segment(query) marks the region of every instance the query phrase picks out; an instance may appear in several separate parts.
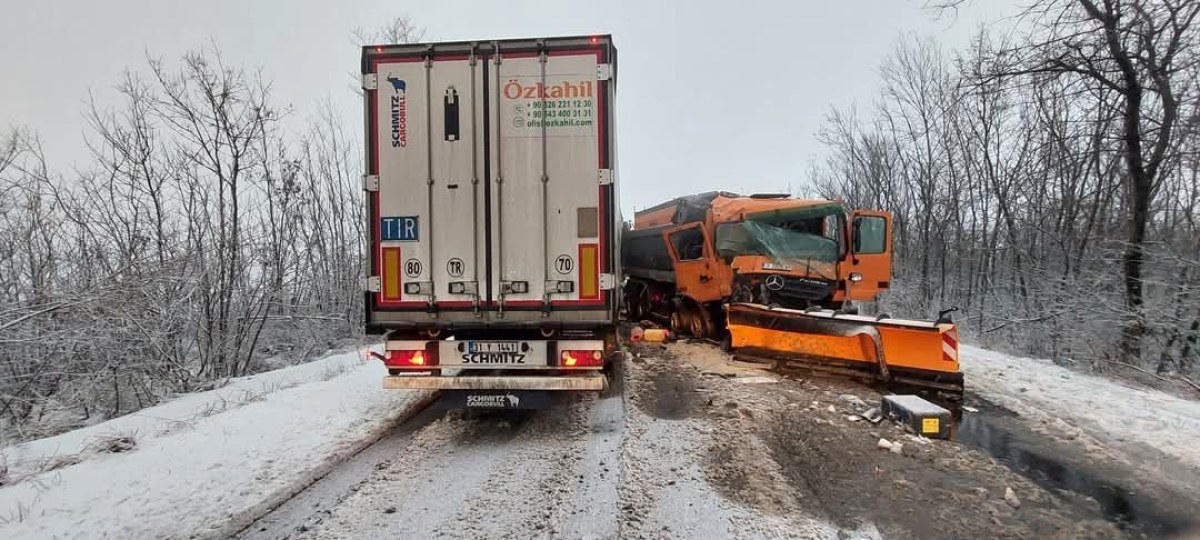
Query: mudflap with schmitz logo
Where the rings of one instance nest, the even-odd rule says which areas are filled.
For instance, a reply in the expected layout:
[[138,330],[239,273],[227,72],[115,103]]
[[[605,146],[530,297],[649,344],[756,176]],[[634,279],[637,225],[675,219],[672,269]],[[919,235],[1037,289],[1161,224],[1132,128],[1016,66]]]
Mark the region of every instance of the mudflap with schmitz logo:
[[552,403],[551,393],[546,391],[515,390],[507,391],[450,390],[445,390],[437,404],[440,409],[542,409],[550,407]]

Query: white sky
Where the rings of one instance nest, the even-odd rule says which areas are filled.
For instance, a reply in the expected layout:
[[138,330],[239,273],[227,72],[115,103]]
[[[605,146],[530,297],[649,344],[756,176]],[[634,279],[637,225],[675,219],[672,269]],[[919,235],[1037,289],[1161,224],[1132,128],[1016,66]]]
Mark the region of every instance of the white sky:
[[804,183],[809,161],[823,150],[814,136],[830,106],[869,105],[879,85],[878,66],[902,34],[934,36],[947,48],[962,48],[980,23],[1009,14],[1018,0],[977,0],[961,10],[957,20],[937,19],[922,7],[924,0],[801,0],[718,2],[703,0],[675,3],[650,0],[583,2],[533,0],[425,2],[300,0],[249,1],[73,0],[35,2],[0,0],[0,129],[22,124],[41,133],[51,163],[63,172],[86,161],[83,112],[90,90],[101,104],[113,103],[113,86],[127,67],[144,70],[146,54],[172,59],[199,46],[216,43],[229,63],[247,64],[273,81],[276,105],[291,104],[296,122],[304,119],[320,100],[330,99],[355,131],[360,130],[361,103],[352,89],[351,74],[358,71],[359,51],[351,36],[355,28],[373,29],[403,12],[429,30],[428,38],[446,40],[612,33],[620,55],[617,115],[623,209],[645,207],[679,195],[715,189],[749,192],[778,191]]

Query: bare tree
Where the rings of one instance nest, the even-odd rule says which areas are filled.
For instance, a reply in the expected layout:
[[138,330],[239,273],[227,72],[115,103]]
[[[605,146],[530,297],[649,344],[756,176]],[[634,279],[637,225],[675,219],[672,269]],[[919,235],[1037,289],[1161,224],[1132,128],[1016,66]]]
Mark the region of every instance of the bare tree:
[[1126,179],[1127,233],[1122,265],[1127,316],[1122,332],[1121,349],[1125,357],[1139,356],[1146,323],[1144,289],[1145,243],[1155,197],[1161,191],[1163,166],[1179,142],[1175,132],[1180,120],[1180,96],[1193,91],[1197,38],[1196,19],[1200,12],[1200,3],[1178,0],[1052,0],[1041,2],[1026,13],[1033,28],[1029,44],[998,53],[1015,64],[998,69],[992,76],[1043,75],[1073,79],[1083,87],[1109,93],[1121,120],[1119,131]]
[[427,33],[426,29],[415,24],[411,16],[406,14],[397,17],[375,30],[369,32],[359,28],[352,33],[357,44],[364,45],[416,43],[422,41]]
[[[92,163],[63,176],[47,164],[39,142],[30,131],[12,128],[0,135],[0,437],[31,438],[145,407],[169,395],[218,385],[231,378],[285,362],[297,362],[361,336],[361,279],[365,236],[358,134],[326,104],[311,114],[308,129],[289,134],[280,121],[288,113],[271,105],[271,83],[244,67],[226,64],[216,47],[190,53],[173,63],[150,57],[146,69],[128,71],[114,88],[121,102],[112,110],[93,105],[85,112]],[[402,16],[374,34],[359,34],[363,41],[405,42],[423,39],[424,31]]]
[[968,308],[966,329],[981,342],[1057,359],[1101,369],[1120,364],[1158,373],[1195,374],[1200,282],[1192,255],[1198,248],[1197,193],[1200,98],[1196,86],[1200,55],[1194,29],[1195,3],[1080,0],[1045,0],[1031,3],[1018,21],[1027,32],[994,39],[985,28],[971,46],[952,59],[919,42],[904,40],[883,66],[885,85],[871,114],[833,111],[820,137],[831,148],[829,160],[814,169],[814,183],[820,193],[891,210],[896,214],[896,289],[884,297],[890,311],[925,313],[952,304]]

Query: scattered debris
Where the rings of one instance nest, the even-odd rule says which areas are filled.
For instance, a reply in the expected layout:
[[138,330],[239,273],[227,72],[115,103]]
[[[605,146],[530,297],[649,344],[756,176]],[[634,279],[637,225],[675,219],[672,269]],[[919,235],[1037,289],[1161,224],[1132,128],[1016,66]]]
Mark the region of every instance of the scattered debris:
[[1006,487],[1004,497],[1005,502],[1015,509],[1020,507],[1021,502],[1011,487]]
[[669,331],[665,329],[653,328],[643,330],[642,339],[647,342],[664,342],[669,340],[671,336]]
[[848,415],[846,419],[850,422],[859,422],[857,421],[864,419],[859,415]]
[[891,444],[890,451],[895,454],[902,454],[903,450],[903,443],[893,442]]
[[950,411],[916,395],[889,395],[882,398],[882,408],[884,415],[896,419],[903,425],[911,431],[931,438],[948,439],[950,434],[950,427],[952,423]]
[[964,405],[960,408],[965,411],[974,413],[978,412],[978,409],[974,407]]
[[924,445],[929,444],[933,441],[928,438],[918,434],[909,434],[909,439],[919,444],[923,444]]
[[889,450],[893,447],[893,443],[884,438],[880,438],[877,444],[877,448],[885,450]]
[[879,407],[873,407],[859,414],[861,418],[873,424],[878,424],[884,419],[884,415]]
[[776,383],[778,380],[771,377],[761,376],[746,376],[742,377],[734,377],[734,381],[743,384],[761,384]]
[[832,413],[835,412],[836,412],[836,407],[833,405],[829,405],[827,408],[828,411]]
[[840,396],[840,400],[845,401],[857,406],[863,407],[867,407],[869,405],[859,397],[852,394],[843,394]]

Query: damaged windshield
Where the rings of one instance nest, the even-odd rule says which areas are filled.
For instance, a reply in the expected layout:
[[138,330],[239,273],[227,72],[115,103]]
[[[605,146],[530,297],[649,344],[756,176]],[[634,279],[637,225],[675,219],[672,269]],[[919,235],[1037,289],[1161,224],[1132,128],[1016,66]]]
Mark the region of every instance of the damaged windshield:
[[716,230],[715,246],[719,256],[727,260],[740,255],[753,255],[769,257],[776,263],[787,265],[807,265],[811,271],[816,263],[835,263],[839,258],[839,237],[840,225],[838,219],[840,207],[832,205],[820,207],[795,210],[790,212],[771,212],[764,215],[753,215],[746,221],[719,225]]

